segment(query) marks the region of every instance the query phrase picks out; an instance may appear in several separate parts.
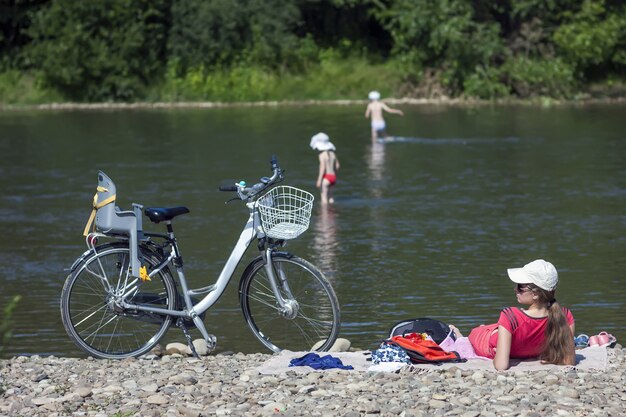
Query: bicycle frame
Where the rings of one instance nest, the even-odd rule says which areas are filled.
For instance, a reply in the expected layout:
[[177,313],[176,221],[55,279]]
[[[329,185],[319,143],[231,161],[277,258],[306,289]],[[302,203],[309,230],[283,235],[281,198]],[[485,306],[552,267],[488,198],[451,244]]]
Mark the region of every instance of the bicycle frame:
[[[191,318],[207,342],[211,339],[207,333],[200,315],[213,306],[223,293],[231,279],[237,266],[253,240],[258,237],[263,238],[264,234],[256,207],[254,202],[246,202],[250,214],[237,242],[223,268],[217,280],[214,284],[199,290],[189,290],[183,269],[182,263],[173,262],[179,279],[184,300],[186,305],[182,310],[174,310],[145,306],[129,303],[122,299],[120,305],[125,308],[139,311],[143,311],[184,318]],[[276,275],[272,266],[271,257],[272,248],[267,248],[265,252],[267,261],[265,268],[270,281],[270,285],[280,305],[283,315],[288,317],[297,313],[297,303],[292,297],[284,277],[280,277],[285,290],[291,299],[286,301],[282,295],[276,279]],[[173,229],[168,229],[168,235],[172,246],[169,256],[156,268],[149,273],[150,277],[156,274],[178,257],[180,253],[174,237]],[[192,302],[191,296],[201,294],[205,292],[209,292],[195,307]],[[124,295],[133,293],[134,289],[124,288]],[[171,225],[171,220],[165,224]],[[136,280],[129,285],[133,286]],[[149,232],[144,235],[150,236]]]
[[[336,340],[340,327],[340,309],[338,300],[330,282],[316,266],[304,259],[283,250],[285,243],[300,236],[309,226],[314,197],[311,193],[288,185],[275,186],[285,178],[276,157],[270,159],[272,177],[263,176],[252,186],[240,181],[232,185],[219,185],[219,191],[237,193],[230,201],[239,200],[245,204],[249,215],[218,275],[196,288],[190,288],[183,267],[184,263],[173,227],[175,218],[190,211],[184,206],[167,207],[155,206],[146,208],[133,202],[133,211],[123,211],[114,204],[116,193],[115,183],[102,171],[98,171],[98,183],[91,214],[83,232],[88,249],[74,261],[65,280],[60,300],[62,322],[70,338],[85,352],[97,358],[118,359],[140,356],[149,352],[174,324],[182,330],[193,355],[198,356],[190,330],[196,326],[209,351],[216,347],[217,338],[207,333],[204,321],[206,311],[213,307],[224,293],[251,243],[256,239],[259,252],[242,271],[238,286],[239,302],[246,325],[263,345],[276,353],[283,349],[298,350],[328,350]],[[154,223],[165,225],[166,231],[143,232],[142,221],[144,215]]]

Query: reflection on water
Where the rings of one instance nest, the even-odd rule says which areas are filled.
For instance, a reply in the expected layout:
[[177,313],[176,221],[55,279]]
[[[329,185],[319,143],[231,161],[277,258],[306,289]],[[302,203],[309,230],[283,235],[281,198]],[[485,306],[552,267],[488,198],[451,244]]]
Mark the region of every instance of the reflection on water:
[[337,255],[338,247],[336,213],[334,205],[320,206],[313,220],[313,243],[314,257],[317,261],[317,266],[330,278],[334,276],[338,270],[337,259]]
[[[392,136],[388,136],[383,138],[380,138],[375,142],[381,144],[404,143],[408,143],[428,145],[461,145],[484,144],[494,144],[499,142],[512,143],[519,142],[520,138],[515,137],[493,138],[428,138],[414,137]],[[541,140],[541,138],[535,138],[533,139],[525,139],[528,140]]]
[[385,144],[377,140],[372,142],[369,150],[367,162],[369,173],[371,180],[371,189],[373,197],[377,198],[381,198],[382,186],[383,186],[382,182],[384,178],[385,158]]
[[374,182],[382,180],[384,172],[385,154],[385,147],[383,143],[377,142],[373,142],[370,148],[368,163],[368,168],[370,172],[371,177]]

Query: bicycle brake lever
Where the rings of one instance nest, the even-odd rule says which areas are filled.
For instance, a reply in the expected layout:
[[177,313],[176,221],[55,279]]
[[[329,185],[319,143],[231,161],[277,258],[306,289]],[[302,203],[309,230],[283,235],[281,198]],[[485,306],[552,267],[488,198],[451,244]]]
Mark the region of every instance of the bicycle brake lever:
[[225,204],[227,204],[233,201],[240,200],[240,198],[238,197],[234,197],[230,199],[225,202]]

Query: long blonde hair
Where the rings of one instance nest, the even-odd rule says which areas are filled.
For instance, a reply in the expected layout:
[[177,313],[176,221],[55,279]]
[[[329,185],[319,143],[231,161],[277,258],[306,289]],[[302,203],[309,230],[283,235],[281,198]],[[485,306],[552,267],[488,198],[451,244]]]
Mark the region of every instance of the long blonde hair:
[[548,316],[544,342],[543,343],[540,356],[542,363],[562,365],[575,365],[575,349],[572,332],[562,308],[555,298],[555,291],[548,291],[540,288],[534,285],[530,284],[531,289],[538,297],[538,302],[546,304],[548,309]]

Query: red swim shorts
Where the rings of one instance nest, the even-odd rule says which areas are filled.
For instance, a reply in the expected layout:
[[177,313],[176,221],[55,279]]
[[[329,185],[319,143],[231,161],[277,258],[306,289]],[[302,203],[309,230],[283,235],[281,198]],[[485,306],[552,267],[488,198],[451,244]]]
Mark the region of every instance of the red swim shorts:
[[323,178],[327,180],[329,183],[329,185],[334,185],[336,182],[336,174],[332,174],[328,173],[329,174],[325,174]]
[[490,346],[490,340],[492,335],[498,328],[498,323],[493,323],[495,324],[482,325],[471,330],[468,338],[477,355],[478,355],[490,358],[495,358],[495,348]]

